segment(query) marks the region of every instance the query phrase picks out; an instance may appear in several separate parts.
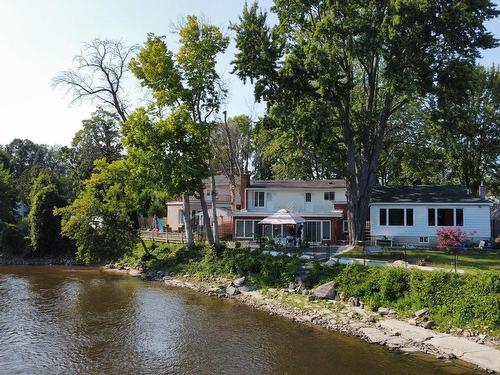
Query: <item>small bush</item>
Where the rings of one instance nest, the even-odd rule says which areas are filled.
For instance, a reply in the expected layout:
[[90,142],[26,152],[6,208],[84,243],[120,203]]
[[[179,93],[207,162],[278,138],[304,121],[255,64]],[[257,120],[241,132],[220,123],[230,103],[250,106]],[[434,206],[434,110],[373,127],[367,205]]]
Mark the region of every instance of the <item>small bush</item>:
[[468,328],[498,333],[500,326],[500,274],[492,272],[488,273],[458,275],[454,273],[437,271],[429,272],[389,267],[377,268],[370,268],[359,265],[350,265],[343,268],[335,279],[338,284],[338,288],[348,296],[357,296],[374,310],[381,306],[394,308],[403,315],[410,315],[415,311],[424,307],[429,309],[430,317],[443,328],[457,327]]

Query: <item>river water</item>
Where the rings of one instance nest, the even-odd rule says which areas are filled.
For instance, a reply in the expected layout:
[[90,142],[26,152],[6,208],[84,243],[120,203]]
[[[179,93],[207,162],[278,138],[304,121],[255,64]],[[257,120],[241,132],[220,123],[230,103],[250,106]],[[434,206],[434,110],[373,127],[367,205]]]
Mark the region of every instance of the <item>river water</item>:
[[473,374],[473,370],[461,362],[443,362],[428,356],[398,354],[376,345],[370,345],[356,338],[346,337],[317,328],[300,326],[282,318],[269,316],[231,301],[208,297],[189,290],[166,288],[159,283],[142,281],[132,277],[107,273],[93,268],[20,267],[0,267],[0,374],[267,374]]

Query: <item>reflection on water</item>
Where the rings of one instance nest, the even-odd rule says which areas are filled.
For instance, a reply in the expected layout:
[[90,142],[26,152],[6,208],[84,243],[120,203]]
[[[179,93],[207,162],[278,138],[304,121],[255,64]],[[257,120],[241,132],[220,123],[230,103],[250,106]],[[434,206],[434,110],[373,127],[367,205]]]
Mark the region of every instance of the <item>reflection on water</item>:
[[229,301],[210,298],[187,290],[166,288],[156,283],[143,282],[130,277],[104,273],[97,269],[52,267],[0,267],[0,373],[13,374],[151,374],[417,374],[470,374],[474,371],[460,362],[442,362],[426,356],[401,355],[356,339],[313,328],[299,326],[277,317],[272,317]]

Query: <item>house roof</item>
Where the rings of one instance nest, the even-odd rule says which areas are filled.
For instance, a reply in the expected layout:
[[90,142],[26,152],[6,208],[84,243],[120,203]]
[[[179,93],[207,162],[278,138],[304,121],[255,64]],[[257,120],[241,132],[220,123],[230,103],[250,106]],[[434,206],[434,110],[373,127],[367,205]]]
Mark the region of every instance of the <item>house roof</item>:
[[419,185],[415,186],[375,187],[372,192],[371,203],[489,203],[488,200],[479,198],[468,192],[464,185]]
[[326,189],[344,187],[346,186],[345,180],[341,179],[333,179],[329,180],[251,180],[249,188],[287,188],[310,189]]

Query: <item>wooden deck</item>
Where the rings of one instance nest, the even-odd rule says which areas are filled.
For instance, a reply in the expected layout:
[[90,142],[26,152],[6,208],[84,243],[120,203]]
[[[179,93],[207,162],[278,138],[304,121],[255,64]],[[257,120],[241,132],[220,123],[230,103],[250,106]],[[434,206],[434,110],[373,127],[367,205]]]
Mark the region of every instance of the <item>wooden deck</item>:
[[142,230],[140,233],[142,240],[151,240],[160,242],[173,243],[185,243],[185,232],[157,232],[149,230]]

